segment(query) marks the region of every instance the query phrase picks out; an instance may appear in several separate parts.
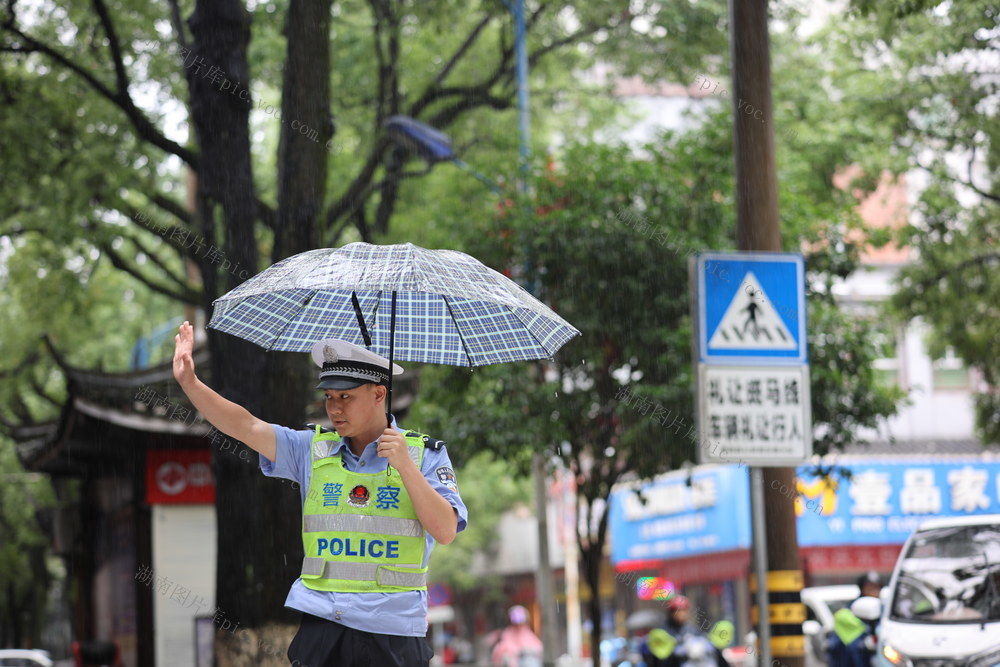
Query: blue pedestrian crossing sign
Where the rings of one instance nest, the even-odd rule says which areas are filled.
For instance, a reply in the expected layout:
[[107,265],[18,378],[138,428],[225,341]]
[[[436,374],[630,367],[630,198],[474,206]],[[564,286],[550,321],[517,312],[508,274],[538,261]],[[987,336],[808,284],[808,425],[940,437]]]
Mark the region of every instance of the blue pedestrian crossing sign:
[[804,260],[800,253],[703,253],[695,259],[696,343],[699,363],[753,364],[758,365],[804,365],[808,363],[806,337]]

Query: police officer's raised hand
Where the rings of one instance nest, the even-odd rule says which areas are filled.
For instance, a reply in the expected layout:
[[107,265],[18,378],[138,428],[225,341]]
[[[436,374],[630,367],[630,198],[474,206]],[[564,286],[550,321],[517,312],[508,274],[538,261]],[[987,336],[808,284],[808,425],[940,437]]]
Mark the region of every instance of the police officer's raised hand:
[[403,466],[412,463],[404,436],[394,429],[386,428],[378,439],[377,452],[380,457],[387,458],[390,465],[397,470],[401,470]]
[[175,379],[182,388],[193,382],[196,378],[192,352],[194,340],[193,327],[186,321],[179,327],[179,332],[175,337],[175,352],[173,360],[173,371]]

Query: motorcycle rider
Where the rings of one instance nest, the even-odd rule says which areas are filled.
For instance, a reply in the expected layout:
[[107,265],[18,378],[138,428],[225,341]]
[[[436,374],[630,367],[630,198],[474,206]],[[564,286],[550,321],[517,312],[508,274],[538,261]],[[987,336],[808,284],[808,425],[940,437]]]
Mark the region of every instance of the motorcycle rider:
[[688,622],[691,604],[686,596],[678,595],[670,599],[667,606],[668,616],[666,628],[658,628],[651,631],[642,649],[642,654],[646,667],[727,667],[727,663],[719,650],[699,629]]
[[492,661],[494,666],[513,667],[533,667],[541,665],[542,649],[542,642],[528,625],[528,612],[522,605],[515,605],[509,609],[508,616],[511,623],[500,634],[499,639],[492,653]]

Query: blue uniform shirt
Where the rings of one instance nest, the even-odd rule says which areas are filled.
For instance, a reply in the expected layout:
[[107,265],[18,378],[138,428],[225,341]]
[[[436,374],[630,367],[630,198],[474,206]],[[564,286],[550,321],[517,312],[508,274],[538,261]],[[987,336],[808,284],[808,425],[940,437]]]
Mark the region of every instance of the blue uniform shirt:
[[[307,588],[300,578],[294,582],[286,599],[286,607],[343,624],[354,629],[375,633],[402,636],[425,636],[427,629],[427,591],[412,591],[396,593],[350,593],[317,591]],[[311,477],[311,442],[315,431],[295,430],[272,424],[276,437],[276,461],[272,462],[261,454],[259,467],[266,476],[283,478],[298,482],[301,499],[304,504]],[[467,510],[455,486],[453,467],[445,447],[438,450],[425,449],[421,469],[426,479],[457,511],[457,531],[463,531],[467,522]],[[386,472],[388,459],[378,456],[376,442],[369,443],[360,457],[353,455],[345,437],[335,453],[339,452],[347,470],[363,473]],[[424,568],[436,542],[428,533]],[[401,433],[405,432],[393,420],[393,427]]]

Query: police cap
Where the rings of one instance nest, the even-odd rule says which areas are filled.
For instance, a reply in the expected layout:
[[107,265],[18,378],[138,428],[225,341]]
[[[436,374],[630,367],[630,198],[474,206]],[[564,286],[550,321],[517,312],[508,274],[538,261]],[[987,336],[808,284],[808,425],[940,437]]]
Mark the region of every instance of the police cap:
[[[387,385],[389,380],[389,363],[387,359],[350,342],[337,339],[326,339],[313,344],[312,358],[320,368],[318,389],[326,389],[341,390],[352,389],[367,383]],[[393,363],[393,375],[399,375],[404,371],[399,365]]]

